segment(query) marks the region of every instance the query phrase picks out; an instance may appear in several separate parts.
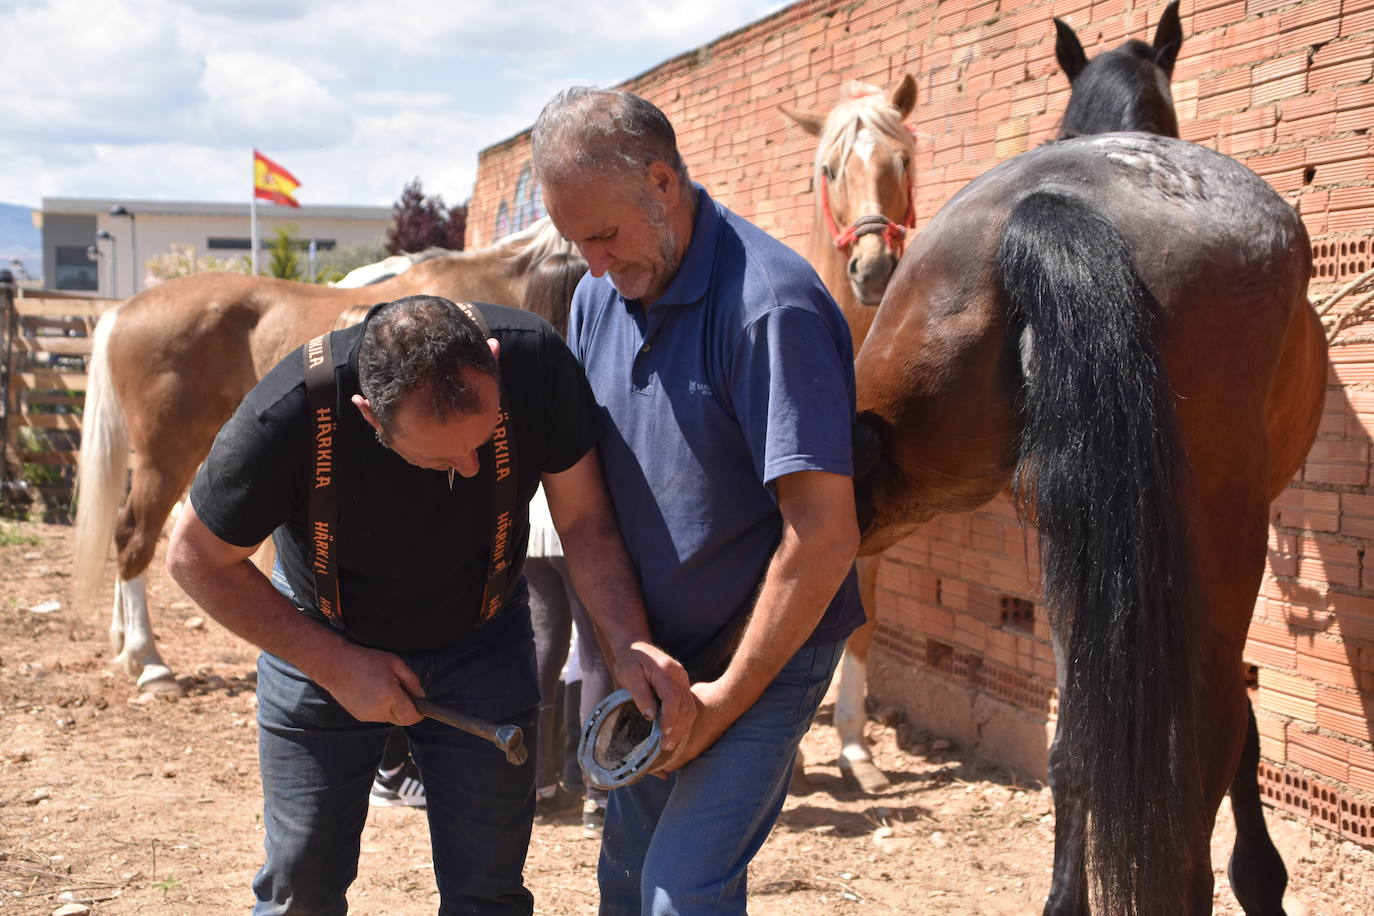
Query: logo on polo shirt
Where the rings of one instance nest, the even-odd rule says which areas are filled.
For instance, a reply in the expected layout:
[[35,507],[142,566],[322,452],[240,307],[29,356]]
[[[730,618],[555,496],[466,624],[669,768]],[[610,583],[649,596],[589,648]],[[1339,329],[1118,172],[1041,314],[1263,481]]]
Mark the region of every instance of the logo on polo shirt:
[[713,394],[712,390],[710,386],[702,382],[694,380],[689,380],[688,385],[688,392],[693,395],[710,396]]

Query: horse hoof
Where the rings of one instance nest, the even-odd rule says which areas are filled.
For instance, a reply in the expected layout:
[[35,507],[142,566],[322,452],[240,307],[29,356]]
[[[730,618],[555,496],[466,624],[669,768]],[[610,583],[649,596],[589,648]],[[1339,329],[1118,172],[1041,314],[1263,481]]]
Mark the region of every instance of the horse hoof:
[[869,760],[853,760],[842,755],[839,762],[842,777],[847,784],[856,785],[860,792],[871,795],[883,793],[891,789],[891,783],[884,773]]
[[149,675],[148,671],[144,671],[144,676],[140,677],[137,684],[141,691],[157,695],[170,696],[184,696],[184,691],[180,684],[176,681],[170,670],[165,668],[160,672]]

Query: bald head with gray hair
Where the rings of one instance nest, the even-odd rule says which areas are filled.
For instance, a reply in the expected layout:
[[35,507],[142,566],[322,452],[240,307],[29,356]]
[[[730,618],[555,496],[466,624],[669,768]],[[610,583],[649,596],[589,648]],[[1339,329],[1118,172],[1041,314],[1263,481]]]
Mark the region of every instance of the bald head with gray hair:
[[643,178],[652,162],[661,162],[675,172],[683,188],[691,188],[687,168],[677,148],[675,131],[663,112],[647,100],[625,91],[582,86],[563,90],[544,106],[532,130],[532,162],[535,179],[546,186],[590,177],[613,181],[629,177]]

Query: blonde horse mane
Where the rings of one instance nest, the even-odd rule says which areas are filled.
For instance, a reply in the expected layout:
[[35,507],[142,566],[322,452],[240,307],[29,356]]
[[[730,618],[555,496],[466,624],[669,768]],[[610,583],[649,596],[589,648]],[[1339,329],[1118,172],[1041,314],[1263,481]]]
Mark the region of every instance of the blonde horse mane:
[[905,125],[901,114],[881,88],[857,81],[849,81],[843,87],[843,97],[827,117],[819,139],[815,163],[817,169],[838,157],[838,170],[834,177],[839,179],[852,152],[861,130],[867,129],[877,136],[882,136],[913,152],[916,146],[915,138]]
[[562,236],[545,215],[521,231],[505,236],[493,243],[492,248],[510,249],[506,255],[511,261],[511,268],[518,273],[525,273],[536,263],[555,253],[577,254],[575,247]]

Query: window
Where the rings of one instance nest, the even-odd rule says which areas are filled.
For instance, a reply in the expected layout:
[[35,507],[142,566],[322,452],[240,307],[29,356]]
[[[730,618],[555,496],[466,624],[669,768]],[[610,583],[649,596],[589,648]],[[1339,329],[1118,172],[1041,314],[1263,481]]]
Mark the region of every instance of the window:
[[[206,244],[207,251],[239,250],[248,251],[251,247],[251,239],[247,237],[208,237]],[[336,239],[314,239],[318,251],[333,250],[337,244]],[[309,239],[297,237],[294,241],[293,247],[302,250],[308,249]],[[265,249],[269,242],[268,238],[260,239],[260,247]]]
[[499,206],[495,221],[494,238],[499,239],[507,235],[511,232],[509,213],[509,208],[506,202],[502,201]]
[[534,186],[531,204],[531,210],[529,222],[533,222],[543,218],[547,215],[544,206],[542,195],[542,186],[536,183]]
[[97,266],[88,253],[88,246],[57,246],[55,250],[56,267],[55,288],[63,290],[94,291],[98,290]]
[[237,250],[248,251],[251,247],[251,239],[247,237],[208,237],[206,244],[207,250]]

